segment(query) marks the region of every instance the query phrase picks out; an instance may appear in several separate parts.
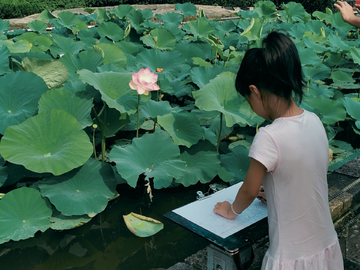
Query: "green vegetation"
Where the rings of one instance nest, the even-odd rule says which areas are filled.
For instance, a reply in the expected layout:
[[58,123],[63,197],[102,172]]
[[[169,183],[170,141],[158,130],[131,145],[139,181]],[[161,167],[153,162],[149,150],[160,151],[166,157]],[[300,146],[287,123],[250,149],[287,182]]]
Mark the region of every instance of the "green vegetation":
[[[240,11],[236,20],[221,22],[208,20],[203,12],[196,20],[182,24],[185,16],[196,16],[196,7],[189,3],[175,5],[179,13],[155,14],[164,24],[151,22],[152,10],[138,10],[129,5],[122,5],[108,12],[103,8],[88,16],[76,15],[64,10],[55,17],[46,10],[40,14],[40,19],[27,24],[31,31],[23,30],[9,31],[10,23],[0,19],[0,117],[0,187],[5,196],[0,201],[0,243],[31,237],[38,230],[63,230],[80,226],[105,209],[109,201],[116,198],[125,184],[142,190],[151,197],[159,189],[221,181],[231,184],[243,180],[249,164],[248,150],[258,127],[266,124],[263,119],[254,114],[245,98],[237,94],[234,85],[235,74],[247,49],[260,46],[262,38],[273,30],[283,31],[291,37],[298,48],[307,85],[302,107],[317,114],[325,127],[332,154],[329,172],[360,155],[359,145],[360,127],[360,55],[358,30],[343,22],[339,13],[334,14],[328,9],[324,12],[307,13],[301,4],[292,2],[282,5],[281,11],[270,1],[256,3],[254,11]],[[129,86],[133,74],[145,68],[156,74],[160,90],[140,95]],[[50,33],[46,31],[47,22],[54,26]],[[41,210],[31,216],[28,208]],[[349,132],[354,139],[347,135],[343,141],[337,140]],[[138,125],[141,131],[136,137]]]

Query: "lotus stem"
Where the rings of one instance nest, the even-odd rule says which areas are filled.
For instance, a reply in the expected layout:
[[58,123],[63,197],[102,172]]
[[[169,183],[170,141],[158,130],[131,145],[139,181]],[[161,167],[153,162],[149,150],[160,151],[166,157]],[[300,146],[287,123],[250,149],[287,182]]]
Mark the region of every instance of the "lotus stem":
[[140,112],[139,108],[140,110],[140,96],[138,93],[138,100],[137,115],[137,127],[136,134],[136,138],[138,138],[139,124]]
[[331,73],[331,74],[330,77],[335,69],[336,69],[342,58],[342,53],[341,56],[339,60],[332,70]]
[[95,142],[95,137],[96,125],[93,125],[93,138],[92,136],[93,141],[93,145],[94,157],[96,161],[97,159],[96,151]]
[[353,76],[355,73],[359,65],[358,63],[357,65],[353,72],[351,76]]
[[222,123],[223,113],[220,113],[220,127],[218,135],[217,146],[217,150],[219,153],[219,148],[221,139]]
[[307,82],[307,93],[309,93],[309,88],[310,78]]

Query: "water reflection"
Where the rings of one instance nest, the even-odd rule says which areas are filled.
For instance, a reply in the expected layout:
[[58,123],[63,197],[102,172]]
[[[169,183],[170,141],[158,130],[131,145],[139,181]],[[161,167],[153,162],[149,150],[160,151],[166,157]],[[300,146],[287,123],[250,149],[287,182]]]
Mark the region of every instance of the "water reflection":
[[[196,196],[196,191],[200,190],[206,193],[208,186],[198,185],[189,188],[179,187],[171,189],[155,191],[153,202],[149,206],[149,201],[143,191],[135,190],[125,185],[119,186],[118,190],[120,197],[110,202],[105,211],[94,218],[88,223],[78,228],[67,231],[54,231],[50,229],[43,233],[37,233],[34,238],[16,242],[11,241],[0,246],[1,269],[33,270],[43,270],[84,269],[105,270],[119,269],[123,270],[167,268],[180,261],[208,245],[207,241],[164,218],[163,214],[173,209],[195,200]],[[133,235],[126,227],[122,216],[131,212],[138,213],[158,220],[164,223],[164,229],[152,237],[140,238]]]

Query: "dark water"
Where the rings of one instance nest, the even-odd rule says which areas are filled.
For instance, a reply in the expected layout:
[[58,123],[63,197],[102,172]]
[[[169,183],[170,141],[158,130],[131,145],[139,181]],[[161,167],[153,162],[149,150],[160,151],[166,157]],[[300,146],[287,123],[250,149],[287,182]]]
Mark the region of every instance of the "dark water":
[[[197,189],[206,192],[207,186],[197,185],[189,188],[179,187],[165,190],[155,191],[153,201],[151,205],[147,196],[141,191],[132,189],[127,186],[120,186],[118,190],[120,197],[110,202],[105,211],[95,217],[88,223],[76,229],[65,231],[55,231],[50,229],[42,233],[38,232],[33,238],[16,242],[12,241],[0,245],[0,269],[28,270],[37,269],[51,270],[64,269],[94,269],[109,270],[114,269],[129,270],[167,268],[180,261],[208,245],[207,241],[163,217],[163,214],[173,209],[195,200]],[[164,223],[164,229],[152,237],[142,238],[133,235],[126,227],[122,216],[131,212],[142,214],[158,220]]]

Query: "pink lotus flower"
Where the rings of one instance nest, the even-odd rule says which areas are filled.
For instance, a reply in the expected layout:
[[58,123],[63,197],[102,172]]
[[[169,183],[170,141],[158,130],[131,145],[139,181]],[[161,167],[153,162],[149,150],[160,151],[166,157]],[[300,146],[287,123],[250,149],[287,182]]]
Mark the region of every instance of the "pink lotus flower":
[[147,69],[142,69],[137,73],[133,73],[132,76],[132,81],[130,81],[129,85],[131,89],[136,90],[139,95],[143,94],[148,95],[149,91],[155,91],[160,89],[160,88],[156,83],[158,76],[158,75],[152,72],[151,72],[149,68],[145,68]]

